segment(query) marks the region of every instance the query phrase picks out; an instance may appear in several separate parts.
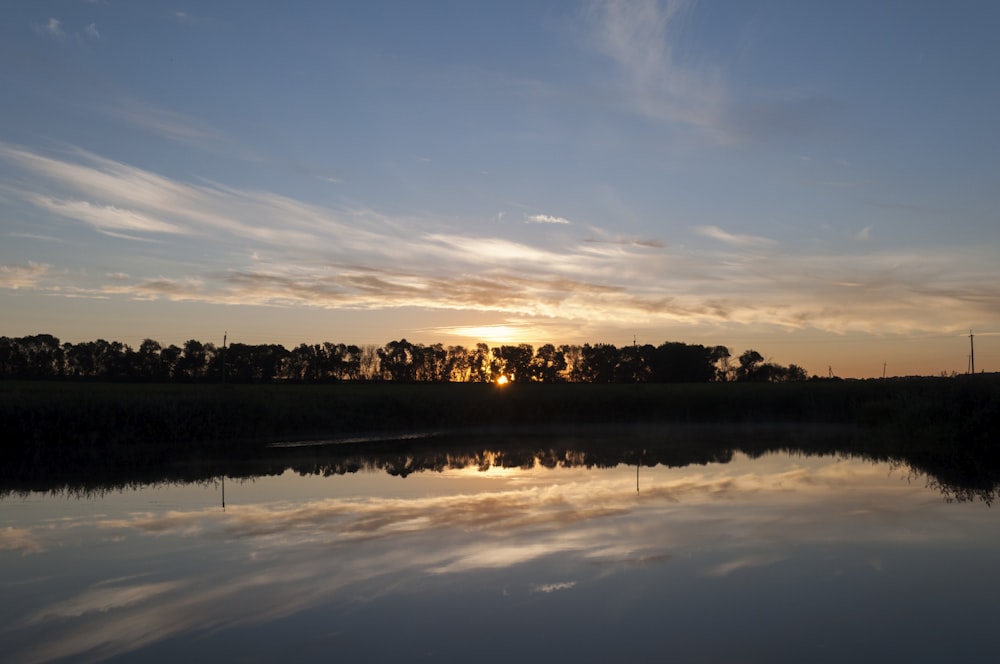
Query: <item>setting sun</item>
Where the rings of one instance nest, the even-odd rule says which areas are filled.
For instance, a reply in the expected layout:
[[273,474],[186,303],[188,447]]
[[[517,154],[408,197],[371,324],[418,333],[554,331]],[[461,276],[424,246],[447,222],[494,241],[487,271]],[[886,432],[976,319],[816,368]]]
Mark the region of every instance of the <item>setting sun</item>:
[[496,379],[496,385],[501,387],[505,386],[509,383],[509,379],[506,376],[502,375],[500,377]]

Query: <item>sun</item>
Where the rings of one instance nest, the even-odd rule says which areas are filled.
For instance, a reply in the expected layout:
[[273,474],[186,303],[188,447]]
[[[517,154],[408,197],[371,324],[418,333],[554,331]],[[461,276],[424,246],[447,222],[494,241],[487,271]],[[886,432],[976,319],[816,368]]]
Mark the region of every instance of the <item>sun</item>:
[[496,385],[502,387],[507,385],[511,381],[504,375],[500,375],[496,380]]

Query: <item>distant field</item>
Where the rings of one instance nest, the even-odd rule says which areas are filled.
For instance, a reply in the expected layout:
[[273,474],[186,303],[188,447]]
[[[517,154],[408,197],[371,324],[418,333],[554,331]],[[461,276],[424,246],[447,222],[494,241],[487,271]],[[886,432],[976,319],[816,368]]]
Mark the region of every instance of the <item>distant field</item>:
[[98,446],[168,442],[184,446],[223,441],[260,441],[415,430],[494,429],[575,425],[650,423],[827,423],[891,429],[904,435],[929,434],[962,438],[996,437],[1000,426],[1000,374],[946,378],[919,378],[861,381],[816,381],[784,383],[632,384],[513,384],[502,388],[488,384],[444,384],[344,383],[328,385],[209,385],[0,381],[0,421],[6,446]]

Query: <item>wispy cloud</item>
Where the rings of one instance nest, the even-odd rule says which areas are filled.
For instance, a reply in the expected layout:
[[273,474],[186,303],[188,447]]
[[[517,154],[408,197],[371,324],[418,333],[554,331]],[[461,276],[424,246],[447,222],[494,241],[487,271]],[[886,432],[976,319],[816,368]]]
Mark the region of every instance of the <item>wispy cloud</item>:
[[37,24],[33,26],[36,32],[57,41],[65,43],[71,43],[86,49],[88,42],[98,42],[102,37],[94,21],[78,29],[71,28],[68,30],[61,20],[53,17],[43,24]]
[[634,237],[587,237],[584,241],[588,243],[630,246],[640,247],[652,249],[664,248],[666,246],[663,242],[653,239]]
[[598,48],[621,68],[625,76],[625,95],[638,111],[655,119],[685,124],[721,134],[723,130],[723,115],[726,93],[717,73],[708,68],[686,64],[676,53],[676,44],[685,16],[693,4],[685,0],[609,0],[595,4],[592,13],[595,19]]
[[536,214],[532,215],[526,215],[526,223],[549,224],[570,224],[571,222],[565,218],[551,215],[541,214]]
[[60,20],[55,18],[50,18],[47,23],[35,27],[38,31],[58,39],[61,39],[65,37],[65,31]]
[[174,224],[157,219],[142,213],[109,205],[96,205],[80,200],[62,200],[36,195],[29,198],[38,207],[49,211],[66,218],[84,221],[100,231],[113,234],[117,231],[133,231],[145,233],[190,234],[192,230],[182,228]]
[[[265,191],[240,189],[206,181],[184,182],[77,149],[52,156],[0,143],[0,161],[21,177],[18,188],[5,187],[4,195],[56,220],[76,222],[101,234],[145,240],[150,252],[159,249],[155,271],[144,273],[136,258],[144,254],[138,246],[127,264],[109,265],[104,271],[127,272],[131,278],[86,277],[37,263],[5,266],[0,273],[2,287],[45,289],[65,295],[102,297],[114,296],[196,302],[368,310],[404,307],[497,314],[507,323],[537,327],[543,319],[556,329],[576,330],[599,321],[602,326],[755,325],[796,330],[909,332],[950,330],[955,320],[979,320],[1000,309],[1000,295],[987,286],[995,275],[993,261],[981,251],[950,252],[938,246],[932,252],[796,253],[766,237],[730,232],[716,226],[697,226],[692,231],[716,242],[699,249],[638,238],[623,237],[588,227],[583,235],[572,224],[557,236],[529,241],[493,235],[477,235],[449,230],[434,219],[389,217],[364,207],[330,208]],[[37,227],[41,235],[56,233],[51,223]],[[178,257],[173,264],[161,260],[166,251]],[[182,258],[194,252],[200,257],[197,265]]]
[[260,159],[258,155],[233,141],[226,133],[203,122],[180,113],[120,94],[112,103],[100,107],[101,111],[133,126],[172,141],[199,148],[223,150],[241,158],[256,161]]
[[693,0],[600,0],[593,5],[591,12],[596,48],[617,65],[623,77],[620,94],[634,111],[654,120],[698,129],[718,143],[735,143],[789,133],[812,133],[824,129],[842,110],[840,102],[819,91],[809,89],[763,90],[736,94],[736,88],[727,81],[722,68],[713,62],[692,60],[692,53],[682,51],[680,45],[689,40],[690,19],[698,6]]
[[736,234],[728,232],[716,226],[708,225],[710,226],[697,226],[693,228],[695,232],[703,236],[723,242],[727,244],[745,247],[767,247],[777,245],[775,241],[764,237],[745,234]]
[[50,270],[50,265],[35,263],[30,261],[25,265],[12,265],[0,264],[0,287],[13,289],[30,288],[38,286],[42,279]]

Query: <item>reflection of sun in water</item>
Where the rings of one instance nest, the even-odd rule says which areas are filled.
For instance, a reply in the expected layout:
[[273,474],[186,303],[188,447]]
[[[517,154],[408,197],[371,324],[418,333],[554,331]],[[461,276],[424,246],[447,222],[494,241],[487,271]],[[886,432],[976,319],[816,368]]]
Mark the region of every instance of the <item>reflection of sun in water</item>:
[[496,385],[501,387],[506,386],[509,382],[508,378],[504,375],[501,375],[500,377],[496,379]]

